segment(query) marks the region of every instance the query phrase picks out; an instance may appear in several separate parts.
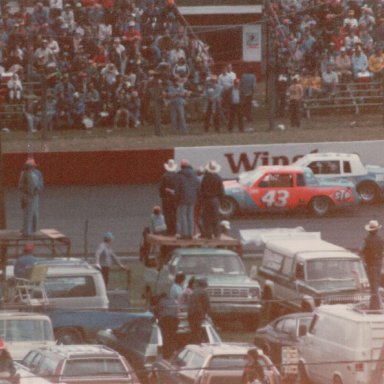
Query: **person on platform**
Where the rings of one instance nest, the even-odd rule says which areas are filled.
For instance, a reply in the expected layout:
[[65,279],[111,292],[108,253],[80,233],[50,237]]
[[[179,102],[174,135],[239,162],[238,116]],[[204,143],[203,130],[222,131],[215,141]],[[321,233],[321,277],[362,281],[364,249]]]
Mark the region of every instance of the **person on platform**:
[[18,278],[28,279],[30,275],[32,267],[37,262],[37,258],[33,255],[34,248],[34,244],[32,243],[28,243],[24,245],[23,253],[17,260],[14,267],[14,275],[17,279]]
[[370,305],[370,309],[375,310],[381,308],[381,302],[379,294],[380,283],[383,260],[383,248],[384,244],[382,239],[378,232],[382,227],[377,220],[371,220],[365,227],[367,235],[361,248],[360,253],[363,255],[370,285],[371,294]]
[[167,227],[167,234],[172,236],[176,235],[177,209],[175,194],[177,179],[177,164],[173,159],[169,159],[164,165],[165,171],[160,180],[159,188],[159,192],[162,203],[162,208],[165,220]]
[[108,287],[109,279],[109,274],[111,266],[115,263],[120,266],[123,270],[128,271],[127,267],[123,265],[117,256],[114,252],[112,248],[112,242],[114,238],[113,234],[110,232],[105,232],[103,242],[99,245],[96,251],[95,257],[95,261],[96,267],[100,269],[105,283],[106,287]]
[[23,236],[30,236],[36,232],[38,226],[39,210],[39,194],[43,191],[44,185],[42,173],[40,171],[37,167],[36,161],[32,158],[28,158],[24,166],[19,179],[18,188],[22,195],[21,200],[21,207],[23,211],[23,223],[21,232]]

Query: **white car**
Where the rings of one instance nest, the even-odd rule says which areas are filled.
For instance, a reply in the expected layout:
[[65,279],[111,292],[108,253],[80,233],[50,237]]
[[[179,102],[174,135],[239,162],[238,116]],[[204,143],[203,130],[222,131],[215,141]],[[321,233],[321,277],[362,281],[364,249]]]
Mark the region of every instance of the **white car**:
[[384,189],[384,167],[376,165],[364,165],[358,154],[352,153],[312,153],[304,156],[296,161],[292,165],[308,167],[312,170],[316,177],[323,179],[345,179],[353,182],[359,195],[360,199],[363,203],[373,203],[383,197]]

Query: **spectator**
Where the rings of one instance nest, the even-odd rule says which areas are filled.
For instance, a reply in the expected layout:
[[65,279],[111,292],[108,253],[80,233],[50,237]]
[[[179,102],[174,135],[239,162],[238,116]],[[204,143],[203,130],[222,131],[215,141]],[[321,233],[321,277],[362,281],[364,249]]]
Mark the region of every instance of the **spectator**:
[[183,290],[181,294],[178,298],[178,303],[180,311],[184,312],[187,311],[191,295],[193,294],[194,285],[195,281],[195,277],[193,275],[188,281],[187,285]]
[[360,45],[357,45],[355,51],[352,56],[351,60],[352,64],[352,68],[354,79],[357,80],[362,78],[369,77],[370,75],[368,71],[368,61],[367,57],[363,51],[362,50]]
[[19,179],[18,188],[22,195],[21,198],[21,207],[23,211],[23,216],[22,235],[28,237],[35,233],[38,227],[39,211],[39,195],[42,191],[44,186],[43,177],[41,172],[37,167],[36,161],[32,158],[28,158],[24,166]]
[[290,124],[292,128],[300,128],[301,122],[301,101],[304,95],[304,90],[301,84],[299,84],[300,76],[295,74],[292,78],[292,83],[288,89],[289,96],[290,114]]
[[338,78],[337,74],[334,70],[332,64],[328,64],[327,67],[326,71],[322,74],[322,86],[324,94],[328,96],[335,96],[338,82]]
[[369,57],[368,63],[368,67],[369,69],[372,73],[375,79],[380,80],[382,79],[382,75],[384,67],[384,55],[381,47],[377,46],[375,49],[374,53]]
[[243,111],[242,112],[243,104],[242,95],[240,92],[239,79],[235,79],[233,85],[229,91],[229,107],[228,128],[228,132],[232,132],[235,119],[237,120],[238,128],[240,132],[244,132]]
[[183,291],[183,288],[186,277],[184,273],[183,272],[180,272],[176,273],[174,281],[170,289],[170,298],[174,300],[177,303]]
[[346,48],[342,47],[340,51],[340,55],[336,58],[336,70],[339,78],[341,82],[347,82],[351,80],[352,78],[352,65],[350,56],[346,54]]
[[221,200],[224,196],[224,189],[222,180],[219,174],[221,167],[216,161],[210,161],[205,168],[206,171],[202,179],[200,187],[200,196],[202,208],[203,228],[203,237],[208,239],[215,238],[220,238],[221,233],[220,228],[220,216],[219,209]]
[[37,132],[37,128],[40,123],[41,119],[41,117],[39,111],[39,106],[37,101],[32,101],[27,102],[26,107],[24,112],[27,122],[28,132],[33,133]]
[[170,112],[171,116],[171,121],[172,131],[175,133],[179,132],[184,133],[188,131],[185,114],[185,99],[188,93],[185,89],[183,84],[178,77],[174,77],[171,83],[168,88],[167,98],[169,99]]
[[164,165],[165,171],[160,180],[159,191],[160,197],[162,201],[162,208],[164,213],[167,229],[167,233],[172,236],[176,234],[176,218],[177,212],[176,197],[177,173],[176,175],[177,168],[177,164],[173,159],[169,159]]
[[78,92],[75,92],[74,95],[73,102],[70,106],[69,112],[70,120],[70,124],[71,128],[77,128],[75,129],[83,128],[83,120],[85,116],[85,106],[84,102],[82,98]]
[[210,309],[210,300],[206,289],[208,285],[206,279],[196,279],[196,289],[195,287],[192,294],[190,297],[187,310],[188,316],[188,321],[190,326],[191,332],[191,338],[193,343],[198,344],[203,343],[203,338],[202,323],[206,317],[209,313]]
[[252,120],[252,108],[253,98],[255,93],[256,87],[256,77],[254,73],[246,72],[241,75],[239,87],[240,87],[241,98],[243,101],[243,110],[245,119],[249,122],[253,121]]
[[150,216],[150,232],[156,234],[166,234],[167,232],[167,227],[164,216],[162,213],[161,208],[160,206],[154,206],[152,212]]
[[194,231],[194,217],[195,207],[199,193],[200,182],[195,173],[188,160],[183,159],[180,164],[180,170],[177,177],[175,194],[177,205],[177,231],[181,238],[188,239],[192,239]]
[[13,360],[9,352],[6,347],[5,341],[1,338],[0,339],[0,366],[1,378],[8,382],[16,384],[17,383],[19,383],[20,379],[19,374],[18,374]]
[[222,115],[222,108],[221,104],[222,92],[222,86],[218,84],[216,75],[211,75],[213,76],[207,78],[205,86],[204,97],[204,131],[208,132],[212,122],[216,132],[219,132],[220,128],[220,122]]
[[21,102],[23,89],[23,86],[18,74],[14,73],[11,78],[7,83],[9,100],[12,102],[14,101]]
[[14,275],[17,279],[18,278],[28,279],[30,275],[32,267],[37,262],[37,258],[33,255],[34,248],[34,244],[32,243],[26,243],[24,246],[23,250],[23,254],[17,258],[14,268]]
[[109,279],[109,275],[110,269],[114,263],[118,265],[122,269],[126,271],[128,270],[126,266],[123,265],[117,256],[114,252],[112,248],[112,242],[115,238],[111,232],[106,232],[103,237],[103,241],[98,247],[95,254],[95,263],[96,267],[100,269],[105,283],[106,287],[108,287]]
[[125,89],[121,89],[118,95],[117,100],[117,106],[118,106],[114,119],[114,129],[117,129],[119,121],[120,121],[122,115],[126,116],[125,117],[125,127],[128,128],[129,126],[129,98]]

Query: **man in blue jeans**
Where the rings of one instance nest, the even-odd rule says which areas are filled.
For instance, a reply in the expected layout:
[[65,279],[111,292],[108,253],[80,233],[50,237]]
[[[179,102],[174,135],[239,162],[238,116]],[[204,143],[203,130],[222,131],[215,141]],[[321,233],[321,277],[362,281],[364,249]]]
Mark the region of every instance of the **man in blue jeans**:
[[176,184],[176,189],[175,193],[177,205],[177,233],[183,238],[188,239],[192,239],[194,231],[194,217],[195,207],[199,194],[200,182],[195,171],[190,164],[189,161],[185,159],[181,161]]

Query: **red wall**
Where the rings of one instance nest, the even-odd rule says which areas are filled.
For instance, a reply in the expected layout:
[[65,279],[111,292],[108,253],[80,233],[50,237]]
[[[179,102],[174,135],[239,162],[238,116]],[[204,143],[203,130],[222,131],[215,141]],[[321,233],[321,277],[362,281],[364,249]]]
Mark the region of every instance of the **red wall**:
[[[170,158],[174,157],[174,149],[143,150],[102,151],[84,152],[71,152],[39,153],[34,155],[39,167],[43,173],[44,179],[46,185],[88,185],[111,184],[141,184],[157,182],[164,171],[163,164]],[[27,158],[27,153],[13,153],[11,154],[3,154],[4,172],[4,184],[7,186],[16,186],[18,181],[19,175],[24,163]]]

